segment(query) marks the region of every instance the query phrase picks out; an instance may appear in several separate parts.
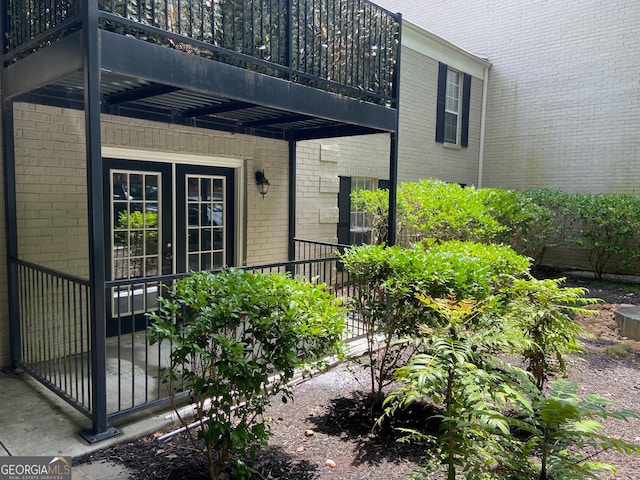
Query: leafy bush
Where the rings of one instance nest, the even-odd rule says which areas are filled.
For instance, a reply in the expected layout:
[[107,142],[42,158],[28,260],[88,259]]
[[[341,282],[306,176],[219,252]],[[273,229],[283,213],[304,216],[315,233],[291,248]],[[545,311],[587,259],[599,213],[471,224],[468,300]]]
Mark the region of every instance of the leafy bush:
[[[407,250],[397,246],[391,247],[367,245],[349,248],[340,258],[356,285],[353,306],[364,326],[368,343],[366,367],[371,371],[371,395],[376,399],[381,399],[383,388],[393,380],[392,371],[406,361],[407,356],[416,351],[416,343],[405,338],[415,336],[419,322],[427,323],[434,319],[429,310],[415,295],[421,293],[437,298],[444,298],[452,294],[459,298],[472,298],[483,300],[508,288],[515,278],[526,277],[530,262],[508,247],[468,242],[451,241],[442,243],[426,250],[417,246]],[[505,303],[494,302],[492,309],[507,308]]]
[[588,251],[590,265],[597,278],[601,278],[609,262],[614,255],[620,258],[627,266],[640,257],[640,198],[631,195],[609,194],[593,195],[589,194],[575,194],[572,206],[578,223],[572,242]]
[[475,189],[462,187],[456,184],[445,183],[435,180],[423,180],[419,182],[402,184],[399,188],[398,207],[398,222],[404,230],[403,235],[413,241],[423,242],[427,240],[434,242],[439,242],[452,240],[471,241],[490,241],[499,232],[504,229],[489,213]]
[[528,469],[532,464],[535,468],[535,476],[518,478],[541,480],[600,478],[599,473],[615,473],[615,467],[608,463],[594,461],[595,457],[600,451],[612,449],[624,453],[640,453],[640,446],[598,433],[603,426],[597,419],[611,419],[626,420],[639,417],[636,412],[629,410],[610,410],[615,403],[597,394],[591,394],[581,397],[577,394],[578,384],[564,380],[557,380],[552,383],[547,394],[534,397],[530,414],[519,426],[528,434],[520,447],[514,450],[517,461],[530,463],[522,465],[523,469]]
[[[218,479],[232,454],[254,449],[264,444],[270,435],[270,431],[262,416],[270,401],[269,395],[283,394],[283,401],[290,395],[287,385],[297,368],[308,362],[316,362],[327,355],[338,353],[344,327],[345,312],[323,287],[301,282],[282,274],[252,274],[230,268],[218,274],[199,272],[175,282],[167,297],[161,298],[159,312],[150,315],[152,322],[152,341],[171,341],[171,366],[165,372],[173,399],[177,389],[187,391],[194,404],[198,436],[205,443],[203,448],[192,435],[193,446],[206,454],[211,479]],[[235,475],[242,476],[242,464]],[[185,424],[190,422],[180,417]]]
[[[505,361],[501,355],[519,347],[522,337],[515,324],[492,317],[490,305],[496,298],[491,297],[482,302],[469,299],[458,300],[453,296],[442,300],[419,294],[419,299],[434,312],[439,320],[420,325],[419,342],[423,349],[395,373],[403,385],[388,396],[385,402],[385,413],[379,422],[416,402],[431,401],[441,409],[433,418],[440,420],[438,433],[414,429],[400,429],[406,434],[403,441],[421,441],[436,452],[431,456],[440,460],[450,480],[462,475],[469,480],[496,479],[548,480],[594,478],[598,472],[615,470],[611,464],[593,461],[593,456],[602,450],[613,449],[627,453],[640,453],[640,447],[599,433],[602,425],[593,418],[613,418],[625,420],[639,416],[633,411],[609,411],[611,402],[597,395],[577,396],[575,383],[556,380],[546,393],[531,374]],[[554,338],[562,335],[561,328],[568,325],[556,317],[560,307],[556,302],[575,300],[576,288],[559,293],[557,282],[519,286],[529,291],[538,287],[541,297],[551,290],[553,299],[537,306],[544,319],[554,318],[553,328],[541,329],[536,339],[551,352],[560,354],[571,351],[562,347],[575,345],[574,329],[566,335],[571,341]],[[422,469],[425,478],[430,478],[428,469]],[[548,367],[542,358],[541,369]]]
[[573,288],[561,287],[562,279],[536,280],[538,279],[516,279],[510,290],[510,300],[512,308],[511,318],[522,333],[524,340],[522,355],[528,369],[532,373],[537,387],[541,390],[548,377],[555,374],[566,375],[565,355],[582,350],[578,342],[578,336],[582,330],[572,319],[573,313],[596,314],[594,310],[585,309],[580,306],[597,303],[598,300],[585,297],[586,290],[582,288]]
[[521,255],[532,258],[536,264],[540,264],[546,251],[549,247],[555,234],[554,211],[545,206],[537,203],[526,193],[517,191],[496,189],[481,189],[477,191],[483,203],[492,217],[505,228],[496,234],[494,241],[510,246]]

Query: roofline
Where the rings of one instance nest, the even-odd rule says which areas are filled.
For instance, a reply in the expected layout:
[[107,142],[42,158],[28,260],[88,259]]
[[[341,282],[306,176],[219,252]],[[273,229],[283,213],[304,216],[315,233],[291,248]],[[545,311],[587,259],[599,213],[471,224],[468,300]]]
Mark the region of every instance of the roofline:
[[403,26],[402,45],[424,55],[444,63],[454,68],[462,71],[480,79],[484,79],[484,70],[491,68],[491,64],[487,59],[480,57],[409,21],[403,18]]

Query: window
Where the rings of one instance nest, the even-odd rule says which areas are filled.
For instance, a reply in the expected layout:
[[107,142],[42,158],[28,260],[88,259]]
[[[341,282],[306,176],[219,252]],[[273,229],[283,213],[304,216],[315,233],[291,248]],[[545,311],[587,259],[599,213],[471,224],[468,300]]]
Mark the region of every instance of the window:
[[445,114],[444,137],[444,142],[457,144],[458,140],[460,104],[460,74],[456,71],[449,69],[447,71],[445,95]]
[[370,219],[364,212],[353,209],[351,202],[351,193],[361,190],[374,190],[382,188],[388,189],[388,180],[377,180],[372,178],[352,177],[340,177],[340,187],[338,199],[339,219],[337,230],[338,243],[343,244],[364,244],[371,243],[372,239],[371,223]]
[[[350,209],[350,234],[349,243],[354,245],[367,244],[371,243],[371,221],[367,214],[363,211],[355,210],[352,206]],[[351,178],[351,195],[361,190],[374,190],[374,180],[369,178]]]
[[446,64],[440,63],[439,70],[436,127],[436,142],[458,145],[468,147],[469,114],[471,81],[471,76],[449,68]]

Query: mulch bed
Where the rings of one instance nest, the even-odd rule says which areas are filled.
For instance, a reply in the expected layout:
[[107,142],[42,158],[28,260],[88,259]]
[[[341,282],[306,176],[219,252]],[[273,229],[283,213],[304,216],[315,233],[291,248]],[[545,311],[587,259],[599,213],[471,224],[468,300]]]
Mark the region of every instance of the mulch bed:
[[[393,427],[418,425],[434,412],[420,411],[417,406],[394,424],[373,432],[373,426],[377,413],[370,410],[362,392],[367,392],[366,373],[359,369],[345,364],[296,386],[294,390],[294,400],[286,403],[275,400],[267,415],[272,419],[273,436],[268,446],[253,457],[244,460],[256,471],[251,480],[277,479],[288,480],[358,480],[362,479],[381,480],[406,478],[423,461],[424,449],[419,445],[397,443],[399,435]],[[570,359],[570,378],[578,382],[583,393],[597,392],[615,401],[617,407],[640,411],[640,352],[624,351],[619,355],[613,355],[607,347],[626,341],[614,333],[606,338],[599,335],[588,335],[581,339],[586,352]],[[196,480],[208,478],[204,459],[193,447],[184,434],[179,434],[162,443],[157,440],[157,435],[114,446],[74,460],[74,464],[108,460],[128,466],[134,479]],[[589,287],[589,296],[602,298],[607,304],[640,304],[640,292],[597,285],[585,279],[571,279],[567,285]],[[614,462],[619,469],[615,479],[630,480],[640,478],[640,456],[625,456],[607,451],[597,456],[597,460]],[[640,421],[624,422],[607,422],[604,433],[640,443]],[[445,478],[434,474],[431,478]]]

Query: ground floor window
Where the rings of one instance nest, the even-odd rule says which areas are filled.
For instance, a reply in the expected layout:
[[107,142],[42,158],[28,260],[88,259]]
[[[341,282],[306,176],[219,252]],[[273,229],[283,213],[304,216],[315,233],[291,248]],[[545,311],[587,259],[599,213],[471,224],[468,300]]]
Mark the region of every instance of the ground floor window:
[[372,240],[371,220],[366,213],[353,207],[351,201],[351,195],[360,190],[367,190],[374,191],[380,188],[388,188],[388,181],[365,177],[348,177],[344,176],[340,178],[340,187],[338,201],[339,214],[338,235],[338,242],[342,244],[350,244],[355,245],[366,244],[370,244]]

